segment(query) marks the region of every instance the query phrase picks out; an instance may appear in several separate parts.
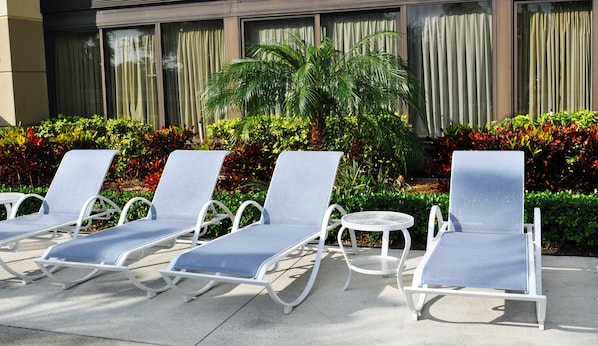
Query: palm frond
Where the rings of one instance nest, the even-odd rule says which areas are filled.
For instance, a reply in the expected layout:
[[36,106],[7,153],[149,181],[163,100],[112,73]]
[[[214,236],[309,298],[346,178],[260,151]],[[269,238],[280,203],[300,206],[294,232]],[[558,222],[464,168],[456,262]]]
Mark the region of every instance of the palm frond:
[[[380,44],[381,40],[398,37],[397,32],[380,32],[365,37],[358,42],[346,53],[336,50],[334,40],[325,37],[319,45],[309,44],[296,33],[289,33],[285,41],[281,43],[263,43],[249,47],[251,58],[236,60],[225,66],[211,79],[205,92],[207,113],[222,112],[236,108],[250,115],[277,113],[285,115],[295,115],[308,118],[318,126],[326,126],[325,118],[333,115],[340,116],[355,114],[392,114],[398,110],[402,101],[419,110],[421,102],[414,78],[409,72],[405,63],[396,55],[383,51]],[[319,128],[318,133],[325,133],[324,128]]]

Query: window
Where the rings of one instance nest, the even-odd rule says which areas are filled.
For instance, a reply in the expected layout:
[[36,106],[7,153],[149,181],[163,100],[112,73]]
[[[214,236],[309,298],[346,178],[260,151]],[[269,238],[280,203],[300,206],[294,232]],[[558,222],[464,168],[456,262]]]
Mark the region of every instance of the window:
[[55,35],[53,41],[54,55],[53,64],[55,101],[58,114],[73,115],[85,115],[102,114],[102,90],[100,49],[98,32],[85,33],[63,33]]
[[[53,36],[53,80],[57,114],[89,116],[95,114],[103,114],[110,118],[130,118],[149,124],[155,128],[165,125],[181,125],[196,128],[207,121],[211,122],[219,119],[203,119],[202,113],[203,103],[202,95],[210,75],[219,70],[224,60],[224,38],[222,21],[199,21],[195,22],[171,23],[161,25],[161,37],[156,37],[154,26],[104,30],[102,39],[105,66],[102,70],[99,31],[84,33],[58,33]],[[162,95],[164,104],[163,117],[160,111]],[[102,89],[102,77],[104,73],[106,90]],[[103,105],[104,93],[106,98],[106,111]]]
[[582,109],[591,109],[592,80],[591,76],[592,52],[592,1],[569,2],[526,3],[517,5],[517,77],[518,113],[534,116],[548,112],[575,111]]
[[[397,12],[374,12],[370,13],[351,13],[327,15],[321,15],[321,31],[322,37],[327,36],[334,40],[339,50],[346,51],[365,36],[382,31],[397,31]],[[283,42],[290,31],[297,33],[310,44],[316,44],[314,29],[314,18],[308,18],[299,18],[253,21],[245,21],[245,43],[249,44],[273,42]],[[397,53],[397,41],[392,38],[387,38],[379,44],[390,52]]]
[[157,129],[159,125],[155,53],[155,37],[153,28],[145,28],[106,30],[105,34],[105,60],[107,64],[106,74],[109,117],[122,118],[131,118],[151,125]]
[[204,101],[202,96],[208,80],[212,73],[216,72],[220,69],[224,59],[224,45],[223,26],[221,21],[207,21],[203,22],[192,22],[164,24],[162,28],[163,61],[162,66],[164,77],[166,113],[166,124],[178,124],[197,128],[207,120],[212,121],[219,119],[203,119],[202,112]]
[[443,129],[452,123],[469,124],[473,126],[480,126],[492,120],[492,21],[490,0],[468,3],[413,6],[408,7],[408,60],[411,68],[419,80],[425,97],[425,114],[411,117],[416,126],[416,131],[421,135],[440,136]]

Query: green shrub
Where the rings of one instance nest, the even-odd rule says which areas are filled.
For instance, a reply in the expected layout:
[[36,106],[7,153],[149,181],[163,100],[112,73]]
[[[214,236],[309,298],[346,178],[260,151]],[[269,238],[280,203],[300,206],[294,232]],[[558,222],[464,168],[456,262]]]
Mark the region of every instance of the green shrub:
[[526,222],[530,222],[533,215],[533,207],[537,206],[541,209],[543,225],[543,242],[545,246],[560,249],[566,251],[573,251],[588,252],[594,255],[598,254],[598,194],[579,194],[568,192],[542,192],[540,193],[527,193],[526,198],[526,216],[530,219]]
[[286,150],[308,150],[309,146],[308,139],[308,122],[305,118],[293,117],[267,116],[254,116],[250,117],[222,120],[213,124],[208,127],[208,138],[214,141],[221,143],[222,147],[229,149],[236,145],[249,142],[250,143],[258,142],[264,144],[264,150],[277,154]]
[[152,127],[130,118],[120,119],[111,119],[105,120],[102,116],[96,115],[91,117],[69,116],[60,115],[57,117],[44,120],[34,129],[39,136],[68,149],[81,148],[108,148],[118,150],[121,154],[117,157],[115,167],[109,173],[109,180],[128,179],[126,168],[132,158],[141,156],[145,149],[143,138],[152,132]]
[[[525,195],[525,221],[532,223],[534,207],[540,207],[542,215],[542,242],[544,247],[558,250],[562,253],[575,253],[595,256],[598,252],[598,194],[576,194],[568,192],[544,192],[540,193],[530,192]],[[425,249],[428,220],[430,209],[433,205],[439,205],[446,220],[447,217],[449,197],[447,193],[422,194],[398,192],[386,192],[366,193],[357,195],[344,192],[334,191],[330,202],[340,205],[348,212],[354,212],[366,210],[392,210],[406,213],[414,217],[414,226],[409,229],[412,240],[412,248]],[[235,193],[217,190],[213,198],[228,206],[234,214],[245,200],[254,200],[261,204],[265,201],[266,192]],[[141,196],[151,200],[153,196],[153,192],[122,192],[104,191],[100,193],[122,207],[131,198]],[[231,223],[227,221],[220,225],[211,226],[205,237],[214,238],[230,232]],[[136,203],[127,216],[131,220],[145,217],[148,208],[142,203]],[[250,207],[246,209],[241,226],[259,220],[260,214],[258,210]],[[0,185],[0,192],[14,191],[19,192],[45,194],[46,188],[10,188]],[[36,199],[32,199],[20,208],[19,215],[36,212],[40,204]],[[391,244],[401,246],[403,239],[399,232],[391,232]],[[103,228],[115,225],[118,220],[117,214],[111,220],[100,224]],[[329,234],[328,243],[335,243],[338,229]],[[4,219],[6,215],[4,208],[0,208],[0,219]]]
[[355,195],[368,194],[380,191],[396,192],[403,191],[405,187],[401,178],[394,179],[385,167],[380,167],[378,172],[368,171],[368,168],[361,166],[355,161],[343,160],[339,165],[334,190],[338,192],[341,191],[345,194]]
[[[417,194],[398,192],[384,192],[356,195],[344,193],[334,193],[332,199],[333,203],[339,204],[348,212],[354,212],[366,210],[386,210],[397,211],[414,216],[414,226],[409,229],[413,248],[417,248],[421,249],[425,247],[427,232],[428,214],[432,206],[438,204],[445,213],[448,209],[448,194]],[[390,237],[391,242],[402,242],[402,235],[397,232],[391,232]],[[334,233],[330,239],[336,239]]]
[[132,178],[126,174],[127,166],[132,158],[141,156],[146,148],[142,139],[151,134],[153,130],[150,125],[128,118],[124,119],[108,119],[105,123],[105,136],[98,138],[98,144],[102,147],[118,150],[121,154],[117,156],[116,164],[109,177],[115,180]]
[[43,120],[35,129],[36,133],[41,137],[52,141],[63,136],[65,141],[69,138],[66,136],[72,133],[78,133],[77,137],[93,139],[106,136],[105,123],[103,117],[96,115],[91,117],[69,116],[60,115],[57,117]]
[[[25,215],[38,212],[41,206],[41,201],[36,198],[28,198],[23,202],[19,208],[18,215]],[[27,194],[38,194],[44,196],[48,188],[44,188],[38,187],[39,188],[25,187],[8,187],[4,185],[0,185],[0,192],[19,192]],[[6,210],[3,205],[0,205],[0,220],[3,220],[7,218]]]
[[[545,248],[555,248],[564,253],[581,253],[593,255],[598,254],[598,194],[583,195],[564,192],[544,192],[540,193],[527,193],[525,197],[525,221],[532,223],[534,207],[540,207],[542,216],[542,241]],[[449,195],[445,193],[422,194],[398,192],[381,192],[357,195],[348,193],[334,192],[331,202],[340,205],[348,212],[354,212],[366,210],[391,210],[406,213],[414,217],[414,226],[409,229],[413,248],[424,249],[426,242],[429,213],[432,205],[439,205],[446,220],[448,211]],[[221,201],[235,210],[241,202],[249,198],[263,202],[263,198],[252,195],[235,194],[237,195],[228,195],[227,199]],[[391,244],[402,244],[402,235],[397,232],[391,232]],[[329,234],[328,243],[335,243],[336,231]]]
[[[360,176],[355,178],[362,180],[365,189],[374,191],[383,187],[392,189],[394,182],[400,175],[404,175],[410,165],[417,162],[421,155],[419,141],[405,116],[391,115],[336,117],[328,117],[325,136],[327,149],[341,151],[347,154],[341,165],[341,171],[346,171],[349,185],[351,170],[358,165]],[[305,118],[270,116],[254,116],[240,119],[222,120],[208,127],[208,134],[210,141],[220,144],[223,149],[230,150],[234,153],[225,161],[225,171],[231,172],[225,180],[229,182],[222,187],[233,190],[236,183],[245,186],[253,174],[252,169],[267,171],[272,168],[277,155],[284,150],[309,150],[309,123]],[[241,157],[250,154],[250,159]]]
[[[265,191],[243,193],[237,193],[222,191],[218,191],[213,195],[213,199],[221,202],[229,208],[234,215],[242,203],[248,200],[253,200],[257,202],[261,205],[264,203],[266,195]],[[231,229],[232,223],[228,222],[225,222],[220,225],[211,226],[206,234],[206,237],[213,238],[229,233]],[[247,225],[260,219],[260,212],[255,208],[249,207],[246,208],[240,223],[241,226]]]
[[498,122],[494,121],[488,126],[491,130],[496,128],[505,127],[519,128],[530,125],[535,126],[540,126],[545,124],[549,124],[553,126],[569,126],[574,124],[581,129],[588,129],[598,125],[598,113],[594,111],[584,110],[580,110],[572,113],[565,111],[554,113],[547,113],[539,115],[536,120],[527,115],[518,115],[511,118],[507,118]]
[[422,159],[422,153],[420,141],[408,121],[406,116],[402,116],[398,114],[382,114],[378,115],[365,115],[358,117],[353,116],[343,117],[332,117],[328,119],[326,137],[327,149],[343,151],[349,160],[357,162],[364,172],[368,172],[374,178],[380,172],[384,172],[390,178],[395,179],[402,175],[407,176],[409,167],[419,166]]

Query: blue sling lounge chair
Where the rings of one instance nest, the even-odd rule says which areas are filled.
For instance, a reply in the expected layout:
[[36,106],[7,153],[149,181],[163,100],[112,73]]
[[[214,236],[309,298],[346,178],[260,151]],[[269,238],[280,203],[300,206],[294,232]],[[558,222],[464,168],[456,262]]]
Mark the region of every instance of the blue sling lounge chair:
[[[27,239],[34,239],[50,232],[56,233],[59,229],[69,231],[73,237],[77,237],[82,228],[89,227],[94,219],[108,219],[112,213],[120,212],[120,208],[110,200],[98,195],[114,157],[118,152],[114,150],[101,150],[90,149],[86,150],[71,150],[65,154],[57,170],[45,197],[35,194],[27,194],[21,197],[15,204],[7,220],[0,221],[0,252],[7,251],[18,251],[20,241]],[[20,216],[16,216],[22,203],[29,198],[36,198],[41,200],[42,204],[38,213]],[[0,266],[13,275],[19,278],[26,284],[45,275],[29,275],[17,272],[0,258]]]
[[[233,219],[233,215],[228,208],[221,203],[211,199],[224,158],[228,152],[224,151],[190,150],[175,150],[169,157],[151,202],[141,197],[131,199],[124,207],[118,225],[103,231],[55,245],[47,249],[41,258],[36,260],[41,269],[54,279],[62,283],[65,289],[90,279],[101,271],[117,271],[124,272],[134,285],[147,292],[148,299],[169,288],[167,284],[156,288],[140,282],[129,267],[130,264],[143,258],[157,248],[174,245],[177,238],[194,232],[191,246],[195,246],[199,237],[207,231],[207,227],[221,222],[225,218]],[[49,269],[62,267],[90,268],[89,274],[75,280],[66,280],[64,276],[51,273]],[[127,212],[132,205],[140,201],[149,205],[148,214],[145,218],[129,222],[126,218]]]
[[[278,303],[283,305],[285,314],[289,313],[308,296],[317,275],[325,242],[329,230],[339,225],[338,220],[331,220],[331,215],[336,209],[343,215],[345,210],[335,205],[328,206],[335,178],[339,159],[343,153],[337,152],[282,152],[278,159],[263,207],[253,201],[246,201],[240,207],[234,220],[232,232],[208,243],[187,251],[174,258],[166,269],[161,272],[166,281],[175,289],[183,293],[185,302],[209,290],[217,282],[229,282],[264,286],[272,298]],[[310,242],[319,238],[316,257],[307,285],[297,299],[291,302],[286,302],[281,299],[265,276],[270,268],[276,265],[280,260],[301,249]],[[180,278],[193,279],[201,278],[210,280],[205,286],[194,292],[186,292],[176,284]],[[244,210],[249,206],[257,207],[261,212],[261,219],[257,222],[238,229]]]
[[[420,316],[427,294],[494,298],[510,300],[532,301],[536,303],[536,312],[539,328],[543,330],[546,310],[546,298],[542,293],[541,268],[541,229],[540,210],[535,207],[533,224],[524,224],[524,153],[515,151],[455,151],[453,155],[448,220],[444,220],[437,205],[432,208],[429,216],[427,250],[416,269],[411,287],[405,287],[407,304],[416,319]],[[420,295],[416,303],[414,295]],[[436,226],[439,230],[435,236]]]

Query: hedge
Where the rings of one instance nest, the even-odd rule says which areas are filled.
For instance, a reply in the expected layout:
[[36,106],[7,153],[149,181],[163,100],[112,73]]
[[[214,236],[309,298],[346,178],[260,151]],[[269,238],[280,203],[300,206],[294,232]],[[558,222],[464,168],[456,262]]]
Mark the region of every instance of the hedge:
[[[567,254],[581,254],[594,256],[598,254],[598,193],[584,195],[567,192],[527,192],[525,199],[525,221],[531,223],[534,207],[541,208],[543,228],[542,232],[543,246],[552,253]],[[371,194],[353,195],[341,194],[334,192],[332,198],[332,202],[340,205],[348,212],[367,210],[394,210],[412,215],[415,220],[414,226],[410,228],[413,248],[425,249],[429,211],[433,205],[439,205],[446,218],[449,195],[445,193],[434,193],[428,194],[393,192],[382,192]],[[265,192],[242,193],[217,192],[213,198],[222,202],[234,213],[243,201],[250,199],[263,203],[265,199]],[[101,194],[121,206],[134,196],[142,196],[151,200],[152,192],[119,192],[105,191]],[[218,237],[230,231],[230,221],[220,225],[212,226],[205,237]],[[0,192],[17,191],[26,193],[35,192],[43,195],[45,191],[41,189],[0,187]],[[146,215],[147,210],[141,203],[131,210],[128,218],[133,219]],[[391,232],[391,245],[402,247],[402,236],[397,232]],[[23,213],[35,212],[39,207],[39,203],[32,201],[24,206]],[[245,222],[256,220],[259,216],[256,210],[247,209]],[[335,243],[336,234],[329,234],[328,243]],[[4,208],[0,208],[0,220],[7,216]],[[114,217],[109,223],[103,226],[114,225],[118,218]],[[370,239],[373,245],[377,238]]]

